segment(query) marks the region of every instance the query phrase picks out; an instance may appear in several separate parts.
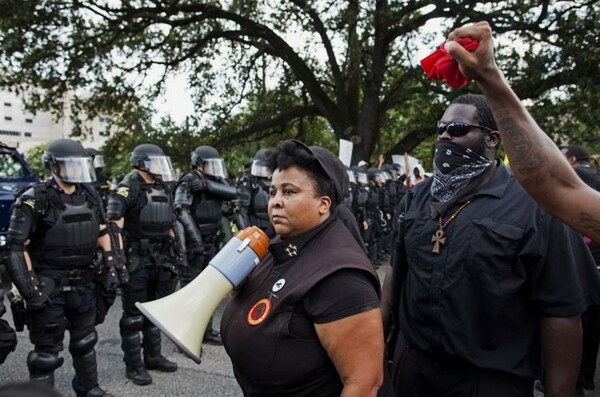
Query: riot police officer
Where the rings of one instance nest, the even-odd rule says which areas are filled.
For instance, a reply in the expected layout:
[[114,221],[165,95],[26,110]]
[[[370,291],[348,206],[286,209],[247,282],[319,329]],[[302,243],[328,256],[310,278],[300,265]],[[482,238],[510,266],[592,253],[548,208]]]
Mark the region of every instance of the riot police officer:
[[54,371],[63,364],[63,358],[59,358],[59,353],[62,349],[65,329],[70,331],[69,351],[72,357],[75,374],[72,384],[77,396],[111,396],[98,386],[95,346],[98,337],[95,330],[96,310],[96,286],[94,282],[96,271],[92,266],[92,259],[99,245],[103,250],[105,282],[113,287],[117,283],[115,267],[122,268],[123,254],[113,247],[99,196],[89,183],[96,179],[91,160],[79,142],[67,139],[60,139],[51,143],[42,155],[44,167],[53,173],[50,181],[37,183],[17,197],[13,207],[7,241],[8,245],[6,266],[12,281],[25,301],[29,316],[28,322],[29,336],[34,348],[26,358],[31,381],[54,385]]
[[[197,147],[191,154],[191,162],[193,169],[181,177],[176,189],[174,202],[177,216],[185,232],[186,251],[188,263],[181,276],[181,283],[182,287],[188,284],[207,266],[209,261],[218,251],[224,237],[221,232],[221,228],[223,213],[223,202],[234,200],[238,197],[236,188],[229,185],[225,179],[227,175],[224,162],[215,148],[206,145]],[[212,328],[212,318],[208,325],[204,337],[205,342],[215,344],[221,344],[219,333]]]
[[104,207],[106,207],[110,193],[111,188],[103,169],[105,165],[102,154],[97,150],[93,148],[85,148],[86,153],[92,158],[93,164],[96,174],[96,180],[92,183],[101,196]]
[[372,167],[366,170],[369,183],[369,187],[368,196],[365,204],[366,212],[366,222],[363,222],[363,238],[368,247],[368,255],[373,265],[377,268],[382,264],[379,255],[379,250],[381,249],[382,225],[386,221],[382,209],[382,187],[384,182],[381,173],[377,168]]
[[256,152],[252,162],[250,174],[243,173],[238,182],[238,188],[240,191],[240,206],[247,217],[249,225],[258,226],[271,238],[275,237],[275,232],[273,227],[270,222],[268,214],[268,207],[270,183],[271,172],[266,165],[266,154],[269,149],[261,149]]
[[[174,180],[175,174],[169,157],[165,155],[161,148],[152,144],[142,144],[135,147],[130,156],[130,163],[134,169],[119,184],[116,191],[110,195],[107,212],[109,220],[121,232],[127,258],[127,269],[129,273],[129,282],[122,295],[123,314],[119,324],[127,378],[137,385],[146,385],[152,383],[152,378],[146,369],[172,372],[177,370],[177,364],[168,360],[161,353],[161,339],[160,330],[144,317],[135,306],[135,302],[145,302],[163,297],[173,292],[177,281],[176,259],[179,252],[174,239],[175,216],[170,192],[166,184]],[[140,330],[143,336],[143,360]]]

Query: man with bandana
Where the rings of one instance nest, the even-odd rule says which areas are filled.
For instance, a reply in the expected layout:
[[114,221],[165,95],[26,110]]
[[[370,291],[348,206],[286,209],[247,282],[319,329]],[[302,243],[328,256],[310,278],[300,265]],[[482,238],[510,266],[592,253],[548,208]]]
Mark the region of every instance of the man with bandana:
[[392,284],[388,275],[382,300],[383,311],[387,314],[392,288],[401,288],[400,302],[395,312],[404,341],[398,340],[393,358],[392,377],[398,396],[531,396],[533,380],[542,376],[542,348],[544,353],[546,396],[565,396],[573,394],[579,364],[581,337],[580,315],[585,309],[585,302],[575,265],[593,267],[593,261],[580,236],[538,208],[503,164],[495,158],[500,138],[494,118],[483,95],[465,95],[454,100],[437,124],[438,140],[434,156],[433,177],[413,188],[414,193],[406,211],[398,215],[404,218],[404,243],[407,268],[405,280]]

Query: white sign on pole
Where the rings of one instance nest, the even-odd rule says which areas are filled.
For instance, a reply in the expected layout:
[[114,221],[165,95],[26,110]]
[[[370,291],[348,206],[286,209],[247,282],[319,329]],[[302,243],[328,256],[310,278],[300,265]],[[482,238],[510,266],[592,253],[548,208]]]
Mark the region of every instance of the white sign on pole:
[[[415,178],[414,177],[413,171],[415,167],[419,165],[419,160],[416,158],[409,155],[406,155],[406,159],[408,162],[408,168],[409,166],[408,174],[411,178]],[[405,168],[406,167],[405,156],[396,154],[392,155],[392,159],[393,163],[398,164],[402,167],[402,172],[406,173]]]
[[353,144],[351,141],[340,139],[339,142],[339,156],[338,156],[342,162],[346,167],[350,167],[351,165],[352,154],[353,148]]

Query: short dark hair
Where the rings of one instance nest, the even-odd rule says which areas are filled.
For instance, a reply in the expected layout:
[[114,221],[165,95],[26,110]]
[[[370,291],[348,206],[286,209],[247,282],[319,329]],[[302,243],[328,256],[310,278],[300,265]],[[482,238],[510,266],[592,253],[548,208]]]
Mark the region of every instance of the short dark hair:
[[498,131],[498,128],[491,109],[484,95],[469,94],[463,95],[456,98],[450,104],[461,104],[470,105],[474,106],[477,110],[477,116],[479,120],[479,124],[485,127],[489,128],[494,131]]
[[565,149],[565,155],[567,158],[571,157],[575,157],[577,162],[590,162],[590,157],[589,153],[583,146],[577,145],[566,145],[561,147],[561,149]]
[[305,146],[301,146],[292,140],[285,140],[280,142],[276,148],[268,151],[266,163],[267,167],[273,172],[277,169],[284,170],[291,166],[295,166],[307,172],[310,178],[313,182],[318,196],[327,196],[331,198],[331,205],[330,209],[332,212],[338,201],[335,185],[323,170],[314,154],[309,151]]

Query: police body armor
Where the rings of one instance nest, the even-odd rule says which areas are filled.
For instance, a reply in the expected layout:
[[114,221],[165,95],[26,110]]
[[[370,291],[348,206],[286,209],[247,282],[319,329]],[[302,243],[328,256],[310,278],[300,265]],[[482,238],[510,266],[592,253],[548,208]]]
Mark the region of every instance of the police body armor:
[[99,233],[99,222],[96,209],[88,199],[86,199],[87,194],[79,195],[80,203],[75,204],[61,203],[59,194],[51,188],[47,190],[49,206],[48,210],[43,212],[43,218],[36,223],[42,227],[37,232],[41,238],[33,239],[30,248],[30,253],[32,260],[49,264],[55,269],[69,269],[89,267],[97,250],[97,241]]
[[367,199],[365,204],[368,217],[379,217],[380,205],[380,189],[377,187],[372,187],[368,193]]
[[[125,221],[124,228],[127,233],[127,237],[133,241],[141,239],[158,240],[163,240],[167,238],[169,229],[174,225],[174,216],[170,196],[167,190],[164,188],[145,186],[140,188],[140,195],[144,195],[145,203],[137,216],[132,213],[127,214]],[[130,192],[135,195],[135,189],[131,188]]]
[[195,194],[192,205],[193,209],[192,214],[200,232],[203,236],[209,233],[213,233],[220,229],[221,225],[221,219],[223,215],[222,206],[222,200],[215,197],[207,193],[202,193],[200,194]]
[[268,193],[270,186],[270,182],[261,180],[259,180],[252,185],[253,189],[253,195],[251,200],[250,213],[260,219],[267,220],[269,219],[268,214],[268,203],[270,198]]

